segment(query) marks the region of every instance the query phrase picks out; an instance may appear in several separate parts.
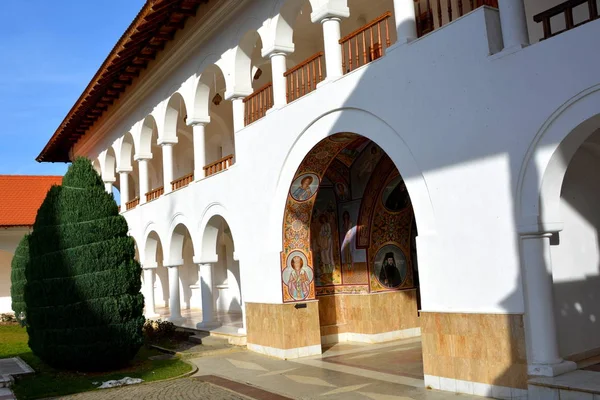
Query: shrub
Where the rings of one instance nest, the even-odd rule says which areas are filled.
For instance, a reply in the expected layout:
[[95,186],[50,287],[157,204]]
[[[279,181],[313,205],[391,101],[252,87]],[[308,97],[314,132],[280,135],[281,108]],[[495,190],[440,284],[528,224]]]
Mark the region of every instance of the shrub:
[[29,345],[34,353],[52,367],[81,370],[105,370],[122,366],[133,358],[143,343],[142,328],[145,320],[142,314],[144,304],[141,289],[141,267],[134,258],[135,252],[133,239],[127,236],[128,227],[124,218],[118,214],[118,208],[111,195],[105,192],[103,183],[87,158],[78,158],[72,164],[64,177],[62,186],[52,186],[38,212],[32,233],[24,238],[13,262],[13,310],[26,312]]
[[16,316],[19,316],[21,312],[26,312],[26,308],[24,298],[24,290],[26,282],[26,275],[25,277],[26,266],[29,260],[28,235],[25,235],[21,240],[16,250],[11,263],[11,298],[12,302],[11,306]]

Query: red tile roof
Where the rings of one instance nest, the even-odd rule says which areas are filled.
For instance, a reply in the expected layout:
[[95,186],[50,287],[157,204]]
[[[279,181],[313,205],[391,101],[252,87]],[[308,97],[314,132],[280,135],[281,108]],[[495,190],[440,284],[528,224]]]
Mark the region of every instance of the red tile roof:
[[13,175],[0,175],[0,227],[28,226],[32,226],[35,220],[38,210],[51,186],[55,184],[60,185],[62,182],[62,176],[35,176]]

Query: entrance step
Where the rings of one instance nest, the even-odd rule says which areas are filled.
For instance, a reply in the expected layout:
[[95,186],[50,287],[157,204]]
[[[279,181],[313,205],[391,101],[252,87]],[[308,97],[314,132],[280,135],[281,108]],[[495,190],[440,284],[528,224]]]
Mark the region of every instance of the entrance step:
[[209,330],[200,330],[198,334],[190,336],[189,340],[193,342],[198,343],[206,344],[210,340],[225,340],[231,345],[244,347],[247,343],[247,339],[246,335],[235,332],[231,330],[221,329],[225,327],[218,328]]
[[20,375],[24,375],[34,373],[33,369],[19,357],[0,359],[0,388],[6,388],[11,386],[14,381],[14,377]]
[[570,399],[593,400],[600,399],[600,372],[583,370],[577,370],[555,377],[537,377],[529,380],[528,384],[529,400],[549,400]]

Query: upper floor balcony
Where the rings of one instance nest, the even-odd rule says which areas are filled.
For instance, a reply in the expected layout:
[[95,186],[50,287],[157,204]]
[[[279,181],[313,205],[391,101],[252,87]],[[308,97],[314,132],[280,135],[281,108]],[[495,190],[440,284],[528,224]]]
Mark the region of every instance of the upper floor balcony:
[[271,18],[272,32],[250,31],[243,34],[237,47],[206,68],[185,88],[177,91],[99,156],[95,166],[109,187],[119,188],[123,213],[142,204],[160,199],[164,195],[228,170],[236,161],[235,134],[281,108],[295,102],[308,101],[308,95],[327,82],[343,79],[346,75],[384,58],[391,47],[408,43],[426,35],[436,35],[438,30],[451,23],[460,23],[460,18],[482,6],[499,10],[503,43],[497,51],[514,51],[537,41],[546,40],[598,18],[598,0],[570,0],[566,1],[526,0],[347,0],[347,7],[313,10],[311,1],[283,1],[278,14]]

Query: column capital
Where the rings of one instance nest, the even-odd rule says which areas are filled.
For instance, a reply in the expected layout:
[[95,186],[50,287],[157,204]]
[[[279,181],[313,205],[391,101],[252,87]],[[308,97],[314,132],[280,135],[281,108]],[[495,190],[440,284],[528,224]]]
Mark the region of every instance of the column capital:
[[179,267],[183,265],[184,264],[184,260],[182,259],[178,259],[174,260],[163,260],[163,266],[167,267],[168,268]]
[[102,179],[103,183],[107,183],[114,184],[116,182],[116,178],[114,176],[112,177],[102,177]]
[[286,56],[293,53],[295,49],[295,45],[289,46],[278,45],[274,45],[268,48],[264,48],[261,52],[262,57],[266,58],[267,57],[271,58],[271,57],[275,56],[280,55]]
[[173,146],[178,143],[178,139],[177,137],[173,137],[171,138],[163,138],[158,140],[157,143],[160,146]]
[[158,266],[159,265],[155,262],[145,262],[141,265],[143,270],[145,270],[156,269]]
[[520,236],[529,238],[534,237],[550,236],[563,230],[564,226],[563,222],[551,222],[537,221],[533,221],[528,223],[520,224],[517,229]]
[[150,153],[136,153],[134,156],[134,160],[137,161],[144,161],[151,160],[153,157],[154,156]]
[[190,118],[186,121],[186,125],[189,126],[204,126],[210,123],[212,118],[208,117],[197,117],[195,118]]
[[206,265],[212,264],[218,262],[218,259],[210,259],[210,260],[199,258],[201,257],[194,256],[193,259],[193,263],[200,265],[208,264]]
[[130,173],[134,170],[133,169],[132,167],[121,167],[116,170],[116,172],[120,174],[121,173]]
[[239,90],[235,91],[226,91],[224,95],[225,99],[228,100],[232,101],[237,100],[241,100],[253,93],[252,90]]
[[334,18],[337,19],[346,18],[350,16],[350,12],[348,7],[344,7],[336,8],[327,5],[315,10],[311,14],[311,20],[313,23],[322,22],[325,20]]

